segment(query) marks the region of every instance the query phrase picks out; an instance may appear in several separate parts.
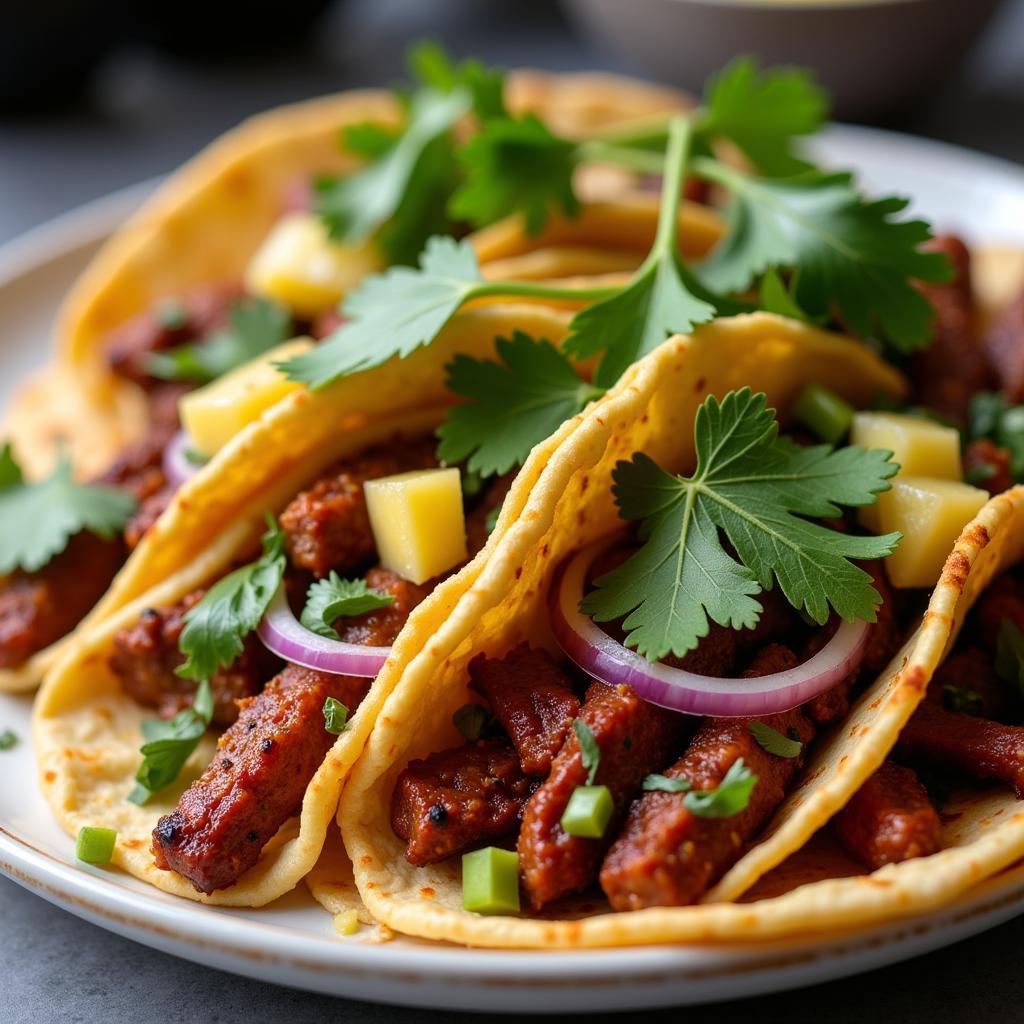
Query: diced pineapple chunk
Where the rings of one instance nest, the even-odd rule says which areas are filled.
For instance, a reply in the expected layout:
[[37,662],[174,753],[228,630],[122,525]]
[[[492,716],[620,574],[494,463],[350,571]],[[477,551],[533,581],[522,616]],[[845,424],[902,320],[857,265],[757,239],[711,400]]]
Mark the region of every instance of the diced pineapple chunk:
[[352,909],[338,913],[334,917],[334,925],[336,933],[341,936],[351,936],[356,934],[359,930],[359,923],[357,911]]
[[438,468],[412,471],[366,482],[364,489],[371,526],[381,564],[415,584],[420,584],[452,568],[467,558],[467,549],[460,474],[458,468]]
[[302,385],[288,380],[273,364],[300,355],[314,346],[310,338],[297,338],[280,345],[204,386],[186,394],[178,401],[181,421],[194,449],[204,456],[211,457],[246,426],[255,421],[269,408]]
[[[899,464],[901,476],[917,476],[960,481],[962,477],[959,434],[956,430],[922,418],[883,412],[858,412],[854,414],[849,441],[866,449],[880,449],[893,451],[892,460]],[[858,519],[862,526],[874,532],[886,532],[880,528],[878,505],[867,505],[858,510]]]
[[245,275],[247,291],[280,303],[301,317],[310,317],[337,306],[342,297],[368,275],[384,268],[382,259],[373,242],[352,246],[332,241],[323,222],[311,213],[299,212],[286,215],[275,225],[250,262]]
[[903,537],[897,550],[885,560],[890,581],[897,587],[931,587],[937,582],[943,565],[962,529],[988,500],[988,492],[960,482],[922,477],[900,476],[892,482],[892,490],[880,494],[878,504],[879,532],[901,531]]

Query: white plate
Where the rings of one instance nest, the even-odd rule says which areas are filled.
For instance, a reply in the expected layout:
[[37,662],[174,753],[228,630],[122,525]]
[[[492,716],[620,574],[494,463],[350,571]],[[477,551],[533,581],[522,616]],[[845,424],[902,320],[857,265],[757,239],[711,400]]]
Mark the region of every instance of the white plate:
[[[91,868],[74,862],[72,841],[56,825],[37,790],[29,743],[29,699],[0,696],[0,728],[11,727],[23,740],[14,750],[0,755],[0,870],[45,898],[94,923],[154,947],[225,970],[306,989],[374,1001],[428,1007],[506,1012],[584,1012],[672,1005],[730,999],[824,981],[921,954],[986,929],[1024,911],[1024,866],[998,877],[945,911],[851,934],[756,945],[654,947],[573,953],[484,951],[398,940],[378,946],[335,936],[330,918],[316,907],[303,887],[271,907],[257,911],[218,910],[169,897],[116,871]],[[836,128],[818,146],[821,159],[859,168],[868,187],[914,194],[916,210],[933,218],[940,228],[960,230],[974,240],[1024,246],[1024,169],[949,146],[864,129]],[[51,314],[63,292],[99,242],[134,207],[149,188],[143,185],[76,211],[0,249],[0,321],[4,326],[0,362],[0,400],[6,400],[13,382],[42,360]]]

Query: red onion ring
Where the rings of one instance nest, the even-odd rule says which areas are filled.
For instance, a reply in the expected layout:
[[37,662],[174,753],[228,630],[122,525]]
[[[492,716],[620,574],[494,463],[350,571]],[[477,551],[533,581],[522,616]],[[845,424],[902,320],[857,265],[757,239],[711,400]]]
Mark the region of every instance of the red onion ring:
[[270,651],[287,661],[309,668],[333,674],[372,678],[378,674],[391,652],[391,647],[375,647],[348,643],[323,637],[307,629],[294,616],[288,604],[285,589],[282,585],[273,599],[257,630],[260,639]]
[[837,684],[857,668],[865,653],[870,624],[866,622],[842,623],[830,641],[811,658],[789,670],[755,678],[719,678],[705,676],[650,661],[619,643],[579,610],[587,569],[609,543],[602,541],[579,552],[561,567],[548,598],[555,639],[569,658],[591,675],[611,685],[627,684],[645,701],[686,714],[721,717],[756,717],[793,709]]
[[171,438],[164,450],[162,460],[163,471],[169,483],[176,488],[180,487],[199,471],[201,467],[190,461],[186,454],[190,441],[189,437],[183,430],[179,430]]

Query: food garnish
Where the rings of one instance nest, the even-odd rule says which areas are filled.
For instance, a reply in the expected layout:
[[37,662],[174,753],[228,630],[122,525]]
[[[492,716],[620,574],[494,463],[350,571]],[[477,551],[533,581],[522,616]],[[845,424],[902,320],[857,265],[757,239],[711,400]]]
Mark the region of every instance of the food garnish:
[[561,827],[567,834],[578,837],[598,839],[602,837],[614,812],[614,803],[609,787],[602,785],[577,786],[572,793],[560,820]]
[[328,697],[325,702],[323,708],[325,723],[325,730],[333,735],[339,735],[344,731],[348,719],[349,709],[334,697]]
[[148,372],[159,379],[208,382],[244,364],[283,343],[291,334],[291,315],[284,307],[262,298],[248,298],[235,303],[229,311],[229,326],[206,337],[201,344],[190,343],[162,352],[150,353],[147,362]]
[[[582,610],[600,622],[625,618],[626,644],[654,662],[670,653],[680,657],[696,647],[712,621],[733,628],[754,628],[761,611],[756,595],[777,583],[791,604],[822,626],[833,608],[845,621],[873,621],[880,598],[868,574],[850,560],[879,558],[892,553],[901,538],[896,531],[874,538],[840,533],[804,517],[825,518],[840,515],[840,507],[872,504],[898,469],[886,452],[824,446],[800,447],[778,434],[778,425],[763,396],[745,388],[719,399],[710,395],[698,409],[695,424],[696,471],[688,478],[667,473],[642,452],[616,466],[613,474],[615,499],[623,519],[639,522],[640,550],[615,570],[595,580],[595,589],[584,599]],[[737,557],[725,550],[719,534],[724,532]]]
[[0,751],[7,751],[12,749],[18,744],[18,735],[12,730],[7,728],[0,732]]
[[452,717],[453,724],[467,742],[474,742],[480,738],[485,730],[494,720],[493,716],[484,705],[476,703],[468,703],[457,710]]
[[593,786],[600,763],[601,753],[600,748],[592,731],[586,723],[577,718],[573,723],[573,728],[579,742],[581,751],[581,762],[583,767],[587,772],[587,786]]
[[740,757],[730,767],[716,788],[707,790],[694,790],[688,781],[655,774],[647,776],[643,783],[643,790],[676,793],[685,793],[684,804],[689,811],[697,817],[706,818],[729,818],[746,809],[750,796],[759,780]]
[[750,732],[761,747],[769,753],[779,757],[792,758],[800,755],[803,745],[799,739],[787,736],[763,722],[752,722],[748,727]]
[[76,841],[75,854],[76,858],[84,863],[104,864],[109,863],[112,859],[117,837],[117,831],[107,828],[83,826],[79,831]]
[[462,860],[462,903],[465,910],[480,914],[501,914],[518,913],[520,908],[519,887],[519,858],[515,852],[494,847],[488,847],[463,855]]
[[198,686],[192,706],[180,711],[167,721],[155,720],[144,721],[141,726],[145,742],[140,749],[144,759],[135,776],[136,785],[126,798],[130,801],[143,806],[153,795],[172,783],[178,776],[186,761],[196,749],[212,720],[214,706],[210,684],[205,678]]
[[306,602],[300,617],[301,624],[307,629],[329,639],[340,641],[340,637],[332,624],[339,618],[356,616],[394,604],[394,596],[371,589],[364,579],[343,580],[332,570],[328,577],[315,581],[308,589]]
[[[810,430],[821,440],[829,444],[836,445],[848,434],[854,417],[854,408],[834,392],[817,383],[811,383],[805,387],[794,403],[792,412],[795,419]],[[861,442],[853,441],[864,447],[885,447],[880,445],[866,445]]]
[[0,450],[0,515],[4,528],[0,533],[0,574],[8,574],[19,568],[29,573],[40,569],[66,548],[72,536],[84,530],[110,541],[122,530],[137,507],[132,497],[112,487],[78,483],[72,477],[72,464],[66,454],[61,454],[52,473],[40,481],[26,481],[8,442]]
[[997,645],[995,661],[995,669],[1000,679],[1011,685],[1020,696],[1024,697],[1024,634],[1011,619],[1007,618],[1001,622],[997,638]]

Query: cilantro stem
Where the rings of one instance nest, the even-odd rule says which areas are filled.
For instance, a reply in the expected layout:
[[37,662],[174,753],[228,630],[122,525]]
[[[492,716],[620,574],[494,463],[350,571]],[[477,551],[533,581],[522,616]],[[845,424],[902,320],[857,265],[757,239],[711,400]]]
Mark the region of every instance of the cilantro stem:
[[678,214],[682,200],[682,186],[689,157],[692,134],[692,126],[689,118],[679,116],[672,119],[668,127],[668,140],[665,154],[659,218],[655,240],[646,263],[650,263],[667,256],[675,256],[678,239]]
[[659,175],[663,173],[665,165],[664,155],[659,152],[632,148],[624,144],[616,144],[599,140],[591,140],[580,144],[576,153],[581,161],[607,163],[611,163],[644,173]]

